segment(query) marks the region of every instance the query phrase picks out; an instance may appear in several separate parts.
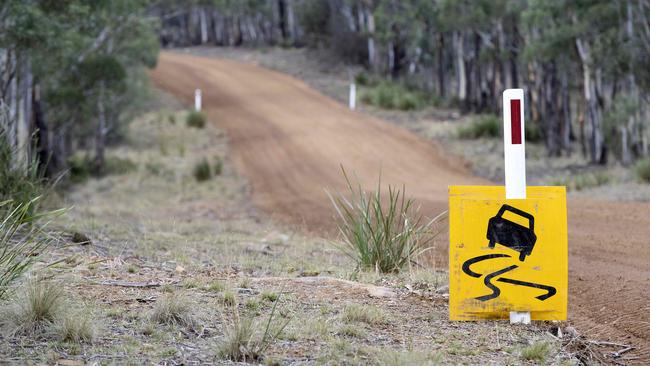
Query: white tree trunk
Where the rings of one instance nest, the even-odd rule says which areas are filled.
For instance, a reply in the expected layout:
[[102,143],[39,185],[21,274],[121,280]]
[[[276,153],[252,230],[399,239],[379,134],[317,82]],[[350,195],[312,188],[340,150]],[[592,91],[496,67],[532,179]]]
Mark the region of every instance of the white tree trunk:
[[200,26],[201,40],[201,44],[206,44],[208,41],[208,23],[206,14],[204,8],[201,8],[199,12]]
[[372,12],[369,8],[365,7],[364,8],[367,25],[368,37],[367,45],[368,49],[368,64],[371,70],[375,69],[376,65],[376,55],[374,35],[375,31],[375,25],[374,16]]
[[458,83],[458,98],[461,102],[465,100],[467,96],[466,74],[464,60],[464,41],[462,33],[456,32],[453,37],[454,43],[454,47],[456,51],[456,64]]

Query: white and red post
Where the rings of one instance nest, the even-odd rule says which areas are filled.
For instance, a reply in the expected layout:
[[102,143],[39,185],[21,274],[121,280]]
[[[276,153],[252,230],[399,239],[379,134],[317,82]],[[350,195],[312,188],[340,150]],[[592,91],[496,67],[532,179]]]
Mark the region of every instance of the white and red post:
[[[506,199],[526,199],[526,172],[525,149],[524,94],[523,89],[508,89],[503,92],[504,149],[505,191]],[[510,323],[517,323],[530,324],[531,320],[531,316],[530,312],[510,311]]]
[[505,183],[506,199],[526,199],[526,169],[525,154],[524,93],[523,89],[508,89],[503,92],[504,148],[505,174]]

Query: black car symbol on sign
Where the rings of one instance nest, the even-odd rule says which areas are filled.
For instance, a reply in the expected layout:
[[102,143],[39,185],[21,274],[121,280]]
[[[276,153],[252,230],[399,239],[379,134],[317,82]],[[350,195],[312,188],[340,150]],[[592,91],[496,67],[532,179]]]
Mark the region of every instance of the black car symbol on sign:
[[[503,245],[519,252],[519,260],[524,261],[526,256],[531,254],[537,238],[534,232],[534,217],[530,214],[509,205],[503,204],[497,215],[489,219],[486,237],[489,241],[489,248],[494,248],[496,243]],[[503,214],[508,211],[528,219],[529,227],[526,227],[512,221],[503,218]]]

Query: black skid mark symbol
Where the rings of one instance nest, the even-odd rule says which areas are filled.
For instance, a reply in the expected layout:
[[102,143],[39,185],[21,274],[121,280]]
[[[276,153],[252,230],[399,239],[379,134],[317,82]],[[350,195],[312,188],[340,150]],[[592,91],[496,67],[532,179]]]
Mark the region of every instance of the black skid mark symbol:
[[495,277],[519,267],[516,265],[512,265],[510,266],[494,272],[487,275],[484,280],[484,284],[493,291],[492,293],[487,295],[476,297],[477,300],[481,301],[485,301],[496,298],[500,295],[500,289],[491,283],[491,280]]
[[[482,301],[492,300],[500,295],[500,289],[493,284],[492,280],[496,277],[502,274],[518,268],[517,264],[510,266],[486,275],[483,283],[494,292],[487,295],[476,297],[477,300]],[[502,278],[495,279],[497,281],[514,285],[523,286],[545,290],[547,293],[536,297],[538,300],[543,301],[555,295],[558,291],[553,287],[530,282],[507,278]],[[468,275],[475,278],[479,278],[483,275],[471,270],[471,265],[486,260],[497,258],[511,257],[510,255],[498,253],[483,255],[468,259],[463,263],[462,268],[463,272]]]
[[463,263],[462,268],[463,272],[472,277],[479,278],[483,275],[478,273],[471,270],[470,265],[486,260],[495,258],[508,257],[512,256],[505,254],[498,254],[491,254],[474,257],[469,259]]
[[523,281],[507,278],[500,278],[496,281],[517,285],[524,286],[541,289],[548,291],[546,292],[548,293],[535,297],[540,300],[543,301],[555,295],[557,291],[554,287]]

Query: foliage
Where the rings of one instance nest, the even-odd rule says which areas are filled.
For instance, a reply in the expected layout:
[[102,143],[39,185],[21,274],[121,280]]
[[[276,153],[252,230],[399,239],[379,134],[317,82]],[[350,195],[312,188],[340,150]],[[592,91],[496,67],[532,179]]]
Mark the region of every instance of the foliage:
[[354,188],[344,169],[344,175],[350,194],[349,198],[340,193],[336,197],[329,195],[337,215],[337,224],[343,241],[339,246],[342,252],[354,259],[359,267],[363,269],[371,269],[384,273],[391,273],[398,272],[411,263],[415,257],[425,251],[436,235],[431,231],[431,226],[440,216],[428,221],[419,213],[419,209],[411,198],[406,198],[405,188],[399,189],[389,186],[387,197],[382,192],[381,178],[374,193],[369,193],[363,190],[360,185]]
[[499,118],[494,115],[483,115],[472,120],[469,125],[459,128],[458,133],[459,137],[465,139],[476,139],[484,137],[491,138],[495,138],[501,136],[501,123]]
[[427,104],[426,100],[422,94],[408,89],[400,84],[383,81],[376,85],[370,87],[362,93],[361,98],[362,102],[387,109],[412,110],[421,108]]
[[279,302],[275,301],[267,322],[260,322],[251,317],[247,317],[241,318],[238,312],[234,309],[234,318],[231,325],[226,331],[224,340],[220,343],[218,352],[223,358],[234,361],[243,362],[251,362],[261,360],[270,346],[276,342],[290,321],[290,318],[275,324],[273,323],[276,315],[276,308]]
[[204,114],[202,112],[198,111],[192,111],[190,112],[189,112],[186,118],[186,125],[189,127],[199,128],[200,129],[205,127],[206,122],[206,118]]
[[[0,300],[4,297],[12,284],[22,276],[39,259],[39,255],[54,241],[53,237],[43,231],[43,227],[36,224],[37,220],[53,216],[57,211],[37,214],[35,208],[41,198],[37,197],[25,203],[14,204],[10,201],[0,202]],[[5,207],[11,207],[8,211]]]
[[91,315],[86,312],[77,311],[75,312],[69,312],[54,323],[54,330],[59,339],[64,342],[75,343],[92,343],[95,338],[95,329]]
[[193,171],[193,175],[197,182],[201,182],[209,180],[212,176],[212,170],[210,165],[208,161],[204,158],[194,166]]
[[634,170],[636,175],[639,180],[646,183],[650,183],[650,161],[649,157],[644,159],[640,159],[635,165]]
[[30,162],[26,167],[15,164],[13,156],[16,156],[18,147],[12,148],[7,141],[6,131],[0,127],[0,202],[11,201],[8,203],[0,204],[0,213],[3,214],[21,205],[29,210],[28,214],[32,216],[37,208],[37,201],[33,201],[34,197],[41,196],[44,192],[44,183],[35,161]]

